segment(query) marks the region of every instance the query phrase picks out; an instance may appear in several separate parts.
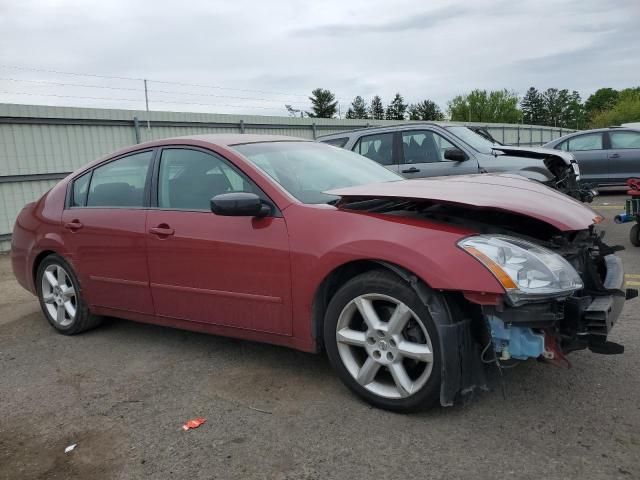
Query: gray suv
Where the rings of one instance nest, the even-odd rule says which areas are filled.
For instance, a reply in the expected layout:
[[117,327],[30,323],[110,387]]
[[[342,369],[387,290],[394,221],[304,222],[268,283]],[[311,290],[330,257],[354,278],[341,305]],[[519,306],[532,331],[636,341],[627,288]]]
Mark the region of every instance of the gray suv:
[[354,151],[383,165],[387,168],[408,178],[413,178],[495,172],[515,173],[548,185],[583,201],[592,201],[594,192],[579,185],[580,175],[579,166],[571,153],[557,150],[525,147],[515,147],[495,144],[464,126],[454,124],[412,123],[411,124],[355,130],[319,137],[317,141]]
[[575,157],[579,164],[583,181],[592,183],[596,186],[621,186],[630,178],[640,177],[640,130],[620,127],[612,127],[573,133],[547,143],[544,147],[570,152]]

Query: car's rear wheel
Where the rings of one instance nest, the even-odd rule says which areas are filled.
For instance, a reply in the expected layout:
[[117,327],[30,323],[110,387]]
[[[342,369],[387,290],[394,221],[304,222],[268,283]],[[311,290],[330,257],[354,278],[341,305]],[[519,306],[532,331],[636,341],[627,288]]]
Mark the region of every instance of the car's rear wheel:
[[330,301],[325,318],[324,337],[328,357],[343,382],[355,393],[374,406],[395,411],[411,411],[427,408],[436,404],[439,398],[441,378],[440,345],[436,326],[427,308],[408,284],[390,272],[374,270],[355,277],[343,285]]
[[633,225],[630,231],[630,240],[633,245],[639,248],[640,244],[640,224],[635,224],[637,225]]
[[52,326],[61,333],[69,335],[79,333],[94,327],[100,323],[101,318],[91,314],[83,298],[81,289],[78,279],[70,265],[60,256],[53,254],[46,257],[39,265],[36,276],[36,283],[38,296],[43,313]]

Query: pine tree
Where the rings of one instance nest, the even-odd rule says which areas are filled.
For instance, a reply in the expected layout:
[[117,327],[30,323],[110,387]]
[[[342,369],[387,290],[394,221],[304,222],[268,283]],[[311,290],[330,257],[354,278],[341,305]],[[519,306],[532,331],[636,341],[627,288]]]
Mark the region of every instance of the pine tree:
[[381,98],[377,95],[372,98],[370,106],[369,113],[370,118],[376,120],[380,120],[384,119],[385,113]]
[[337,111],[337,101],[335,101],[335,96],[331,91],[321,88],[317,88],[312,91],[312,97],[308,97],[312,104],[312,112],[306,112],[307,116],[314,118],[333,118]]
[[368,114],[366,104],[364,100],[361,96],[356,96],[353,101],[347,113],[347,115],[351,114],[353,116],[347,116],[347,118],[360,119],[364,119],[368,118]]
[[523,114],[523,122],[527,124],[536,125],[543,125],[545,118],[544,102],[542,97],[536,88],[530,87],[524,96],[521,101],[521,107]]
[[388,106],[386,112],[386,120],[405,120],[405,116],[407,108],[407,106],[404,102],[404,100],[400,93],[397,93],[392,101]]
[[439,121],[444,120],[444,115],[438,105],[434,102],[430,100],[426,100],[409,106],[408,111],[410,120]]

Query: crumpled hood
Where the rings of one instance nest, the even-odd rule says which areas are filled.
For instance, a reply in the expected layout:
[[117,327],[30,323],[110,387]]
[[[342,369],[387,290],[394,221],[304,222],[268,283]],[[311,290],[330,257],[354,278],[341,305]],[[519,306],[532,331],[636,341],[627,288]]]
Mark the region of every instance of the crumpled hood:
[[522,157],[542,159],[550,157],[556,157],[562,160],[567,166],[576,162],[572,153],[559,150],[537,147],[521,147],[501,145],[495,145],[492,150],[496,151],[503,152],[507,155]]
[[598,220],[599,216],[596,212],[574,199],[539,183],[514,174],[480,174],[407,180],[362,185],[331,190],[326,193],[347,199],[352,198],[394,198],[421,199],[468,206],[473,208],[503,210],[531,217],[549,224],[562,231],[573,231],[586,229]]

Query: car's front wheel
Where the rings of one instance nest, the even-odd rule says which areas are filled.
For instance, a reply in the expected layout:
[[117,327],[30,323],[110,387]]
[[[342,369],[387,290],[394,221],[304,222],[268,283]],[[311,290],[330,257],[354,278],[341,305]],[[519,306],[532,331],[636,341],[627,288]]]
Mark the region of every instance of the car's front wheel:
[[38,296],[42,310],[49,323],[59,332],[68,335],[76,334],[94,327],[100,323],[101,318],[91,314],[83,298],[80,284],[71,266],[61,257],[55,254],[45,257],[38,267],[36,278],[36,284]]
[[331,363],[344,383],[353,391],[369,403],[377,407],[397,411],[411,411],[427,408],[436,404],[439,398],[441,378],[440,345],[436,326],[428,309],[409,285],[394,274],[384,271],[373,271],[359,275],[343,285],[330,301],[325,318],[324,331],[325,346]]

